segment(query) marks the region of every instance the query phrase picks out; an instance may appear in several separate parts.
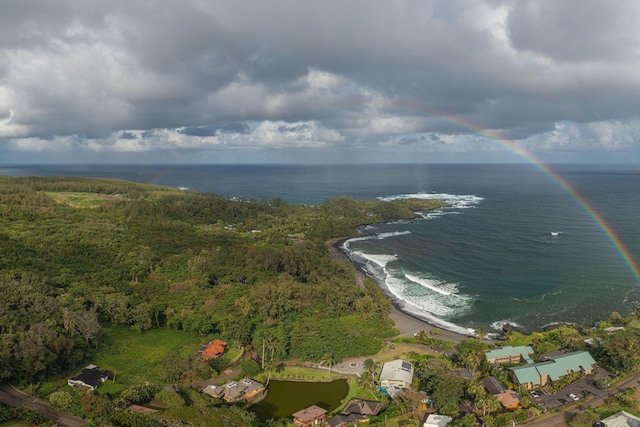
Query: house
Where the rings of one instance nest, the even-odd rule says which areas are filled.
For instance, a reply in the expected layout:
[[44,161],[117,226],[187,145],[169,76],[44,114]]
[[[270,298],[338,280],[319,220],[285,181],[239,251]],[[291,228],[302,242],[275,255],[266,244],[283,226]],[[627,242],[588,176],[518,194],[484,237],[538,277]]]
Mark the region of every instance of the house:
[[557,356],[549,357],[546,361],[528,365],[510,368],[514,377],[514,381],[518,384],[522,385],[529,389],[540,387],[564,377],[569,374],[576,372],[586,375],[593,373],[596,362],[588,352],[584,351],[580,351]]
[[497,394],[494,394],[494,396],[502,405],[506,409],[516,409],[521,405],[521,401],[519,395],[515,392],[511,390],[505,390]]
[[88,365],[87,367],[83,368],[79,375],[68,380],[68,384],[73,387],[81,387],[88,388],[93,391],[102,383],[106,381],[109,377],[108,373],[99,369],[98,369],[96,365]]
[[226,348],[226,342],[219,339],[215,339],[205,346],[202,346],[199,351],[203,359],[208,360],[212,360],[217,358],[221,356],[224,352]]
[[621,411],[596,423],[596,426],[601,427],[640,427],[640,418],[637,417],[625,411]]
[[489,394],[493,395],[506,409],[513,409],[520,406],[520,398],[517,393],[508,389],[499,381],[494,377],[492,376],[481,379],[480,381]]
[[430,414],[427,418],[422,427],[444,427],[448,425],[452,421],[451,417],[444,415]]
[[503,384],[494,377],[490,376],[491,377],[482,378],[480,381],[488,393],[494,395],[501,393],[507,389]]
[[339,427],[351,423],[367,421],[369,417],[378,414],[382,406],[381,402],[359,399],[352,399],[344,408],[339,415],[335,416],[328,420],[329,427]]
[[245,378],[240,380],[227,383],[223,385],[210,385],[204,388],[203,392],[213,397],[222,399],[227,402],[236,402],[240,400],[244,400],[248,401],[261,394],[265,389],[264,385],[249,378]]
[[412,364],[403,360],[398,359],[398,360],[391,361],[384,364],[379,379],[381,387],[386,388],[390,387],[409,388],[412,382],[414,370]]
[[352,399],[345,407],[342,411],[342,414],[353,414],[360,415],[366,417],[373,415],[377,415],[382,407],[382,402],[360,399]]
[[523,363],[530,364],[534,362],[529,355],[534,353],[532,347],[528,346],[506,346],[501,348],[488,351],[485,355],[487,361],[496,365],[505,364],[519,364]]
[[327,411],[319,406],[313,405],[303,409],[291,415],[293,416],[295,425],[303,427],[319,425],[322,426],[326,423],[327,419],[326,417]]

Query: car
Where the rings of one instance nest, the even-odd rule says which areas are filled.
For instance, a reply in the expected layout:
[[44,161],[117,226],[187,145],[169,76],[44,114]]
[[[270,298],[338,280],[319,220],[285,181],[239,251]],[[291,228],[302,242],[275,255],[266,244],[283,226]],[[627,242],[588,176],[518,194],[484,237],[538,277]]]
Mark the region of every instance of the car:
[[574,401],[578,401],[580,399],[574,394],[568,394],[568,397]]
[[530,393],[532,397],[537,398],[541,397],[540,396],[537,392],[533,391],[530,392]]
[[565,405],[569,402],[566,399],[562,398],[558,399],[558,401],[563,405]]

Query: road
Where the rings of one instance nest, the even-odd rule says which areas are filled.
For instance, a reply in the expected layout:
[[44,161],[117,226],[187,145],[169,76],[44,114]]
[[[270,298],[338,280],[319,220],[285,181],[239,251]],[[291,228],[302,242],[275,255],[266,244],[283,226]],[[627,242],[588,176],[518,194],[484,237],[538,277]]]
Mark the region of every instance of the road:
[[637,388],[640,382],[640,373],[639,373],[608,391],[602,390],[596,394],[594,394],[589,398],[581,400],[581,405],[577,407],[573,407],[548,418],[526,424],[527,426],[536,427],[555,427],[563,425],[568,425],[567,421],[571,419],[575,413],[579,412],[585,404],[595,407],[603,404],[608,395],[612,396],[616,393],[624,390],[628,388]]
[[69,415],[60,413],[51,409],[48,402],[36,398],[25,394],[16,389],[6,382],[0,385],[0,402],[15,407],[24,407],[40,414],[48,419],[55,421],[59,425],[73,427],[79,427],[87,425],[87,421],[83,419]]

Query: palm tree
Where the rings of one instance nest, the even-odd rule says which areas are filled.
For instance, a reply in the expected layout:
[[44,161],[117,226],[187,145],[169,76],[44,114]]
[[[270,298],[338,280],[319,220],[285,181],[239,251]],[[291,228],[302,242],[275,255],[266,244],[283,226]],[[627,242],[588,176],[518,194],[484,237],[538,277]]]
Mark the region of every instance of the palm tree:
[[487,394],[480,396],[476,401],[476,408],[482,408],[483,412],[483,418],[487,413],[491,413],[496,411],[500,408],[501,404],[494,395]]
[[375,378],[376,370],[380,367],[380,363],[371,358],[367,358],[363,363],[363,366],[366,372],[368,373],[371,378]]
[[467,394],[475,399],[485,394],[484,386],[478,381],[477,380],[473,380],[468,383],[467,388]]
[[266,383],[267,387],[268,386],[272,372],[275,368],[276,367],[274,362],[272,361],[274,360],[267,360],[266,363],[266,368],[268,371],[268,377]]
[[338,363],[337,359],[332,351],[328,351],[330,352],[325,353],[321,361],[321,364],[329,367],[329,378],[331,378],[331,371],[332,367],[336,365]]

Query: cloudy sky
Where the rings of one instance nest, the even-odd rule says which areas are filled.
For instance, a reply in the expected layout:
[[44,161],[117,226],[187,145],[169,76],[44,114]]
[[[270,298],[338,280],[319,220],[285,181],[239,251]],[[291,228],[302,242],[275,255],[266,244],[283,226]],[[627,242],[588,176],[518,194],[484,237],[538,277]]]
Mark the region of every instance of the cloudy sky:
[[0,164],[22,163],[123,162],[219,163],[292,162],[413,162],[518,161],[526,152],[547,161],[640,161],[640,3],[636,0],[419,0],[415,1],[185,0],[0,0]]

